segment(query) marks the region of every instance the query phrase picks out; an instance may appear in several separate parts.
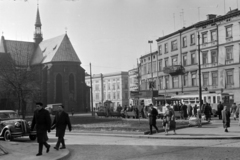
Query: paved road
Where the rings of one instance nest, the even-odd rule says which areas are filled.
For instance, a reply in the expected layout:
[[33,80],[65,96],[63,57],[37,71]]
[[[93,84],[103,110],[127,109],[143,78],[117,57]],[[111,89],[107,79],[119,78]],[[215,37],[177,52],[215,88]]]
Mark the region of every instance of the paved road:
[[129,160],[133,160],[137,159],[144,160],[195,160],[215,160],[213,159],[222,160],[230,159],[235,160],[240,159],[240,151],[239,153],[240,140],[195,140],[157,139],[152,139],[117,137],[90,136],[84,135],[72,134],[68,134],[66,142],[71,152],[71,156],[67,159],[72,160],[78,159],[85,160],[120,160],[124,159]]

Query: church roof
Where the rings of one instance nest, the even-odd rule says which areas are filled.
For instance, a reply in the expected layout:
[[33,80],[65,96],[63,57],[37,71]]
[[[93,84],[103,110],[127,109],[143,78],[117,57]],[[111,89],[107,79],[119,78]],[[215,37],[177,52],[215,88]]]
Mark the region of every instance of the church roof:
[[37,48],[34,54],[34,56],[31,64],[33,65],[41,63],[58,62],[76,62],[81,63],[66,33],[63,35],[50,39],[46,40],[41,42]]
[[76,62],[81,64],[81,62],[76,53],[67,35],[68,34],[65,34],[54,38],[42,41],[35,49],[35,43],[33,42],[16,41],[12,40],[5,40],[3,36],[2,36],[0,44],[0,52],[5,53],[10,53],[11,57],[13,58],[17,65],[32,65],[48,63],[53,62]]
[[0,52],[8,54],[10,54],[11,57],[14,61],[16,65],[20,65],[21,66],[25,65],[29,65],[33,55],[35,48],[35,43],[31,42],[18,41],[10,40],[5,40],[4,37],[2,37],[0,45]]

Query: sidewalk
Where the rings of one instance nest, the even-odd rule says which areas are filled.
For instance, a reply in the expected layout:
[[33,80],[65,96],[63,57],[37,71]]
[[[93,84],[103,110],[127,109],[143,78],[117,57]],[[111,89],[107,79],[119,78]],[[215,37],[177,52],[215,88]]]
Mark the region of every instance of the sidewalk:
[[55,145],[51,144],[50,152],[48,153],[45,152],[45,147],[44,147],[42,156],[36,156],[38,149],[38,144],[17,142],[9,142],[1,141],[1,145],[8,153],[9,154],[1,155],[0,153],[0,159],[3,160],[44,160],[57,160],[64,159],[64,157],[67,157],[70,153],[68,149],[65,149],[57,151],[53,148],[54,146]]
[[67,134],[74,134],[98,136],[104,136],[121,137],[140,138],[161,139],[240,139],[240,127],[238,123],[238,119],[237,121],[231,120],[231,124],[229,129],[229,132],[224,132],[224,130],[223,125],[221,120],[214,120],[209,123],[205,121],[203,123],[202,127],[197,127],[197,126],[177,128],[176,131],[176,135],[173,134],[173,131],[169,131],[168,135],[165,135],[163,128],[162,130],[161,128],[160,133],[156,133],[152,135],[144,135],[144,133],[138,132],[115,132],[107,131],[99,132],[95,131],[91,132],[87,131],[72,132]]

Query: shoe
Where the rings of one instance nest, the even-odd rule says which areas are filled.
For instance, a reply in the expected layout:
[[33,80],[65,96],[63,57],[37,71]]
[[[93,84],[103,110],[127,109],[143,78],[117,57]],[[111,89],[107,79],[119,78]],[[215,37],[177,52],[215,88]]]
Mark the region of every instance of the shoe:
[[59,149],[59,148],[55,146],[54,149],[58,151]]
[[36,154],[36,156],[41,156],[42,154],[43,153],[40,153]]
[[50,147],[52,146],[48,145],[46,151],[47,154],[50,150]]
[[226,130],[225,128],[225,132],[228,132],[227,128]]
[[60,147],[60,149],[66,149],[66,147]]

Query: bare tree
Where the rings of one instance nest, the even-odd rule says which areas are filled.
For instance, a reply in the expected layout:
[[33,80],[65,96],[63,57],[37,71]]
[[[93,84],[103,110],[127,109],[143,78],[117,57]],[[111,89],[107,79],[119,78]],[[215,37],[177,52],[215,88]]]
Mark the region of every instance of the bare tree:
[[7,45],[6,43],[8,49],[6,53],[0,53],[0,82],[2,86],[0,88],[4,91],[8,93],[11,93],[18,105],[18,110],[21,111],[23,119],[25,118],[26,110],[26,103],[28,99],[32,99],[36,97],[38,94],[40,90],[39,83],[37,80],[38,75],[36,73],[33,68],[30,67],[30,62],[35,49],[34,48],[34,44],[27,42],[8,41]]

